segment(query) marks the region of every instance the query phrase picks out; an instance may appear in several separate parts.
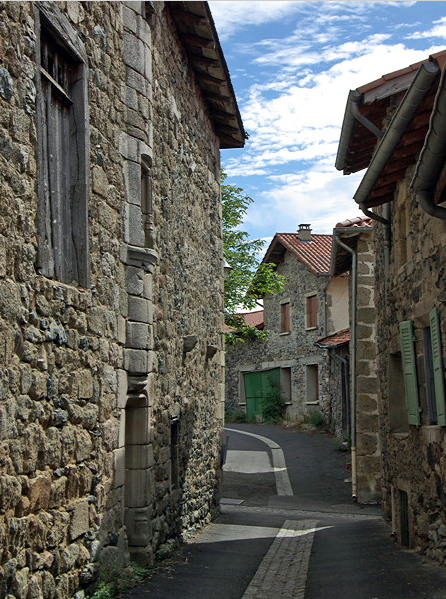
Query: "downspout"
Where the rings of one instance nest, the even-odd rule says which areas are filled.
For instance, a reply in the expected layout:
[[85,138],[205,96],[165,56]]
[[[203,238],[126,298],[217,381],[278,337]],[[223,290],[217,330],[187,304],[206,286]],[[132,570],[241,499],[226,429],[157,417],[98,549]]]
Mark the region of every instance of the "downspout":
[[411,182],[411,186],[416,192],[418,202],[423,210],[428,214],[436,218],[446,220],[446,208],[435,204],[435,190],[438,179],[446,159],[446,107],[445,70],[443,70],[433,107],[429,125],[429,129]]
[[334,240],[339,246],[351,254],[352,258],[352,263],[351,272],[352,276],[351,297],[351,325],[350,329],[351,365],[350,369],[351,377],[350,414],[351,457],[352,465],[352,497],[356,502],[357,498],[357,467],[356,444],[356,327],[357,319],[356,315],[357,295],[357,256],[355,251],[340,240],[339,233],[334,233]]

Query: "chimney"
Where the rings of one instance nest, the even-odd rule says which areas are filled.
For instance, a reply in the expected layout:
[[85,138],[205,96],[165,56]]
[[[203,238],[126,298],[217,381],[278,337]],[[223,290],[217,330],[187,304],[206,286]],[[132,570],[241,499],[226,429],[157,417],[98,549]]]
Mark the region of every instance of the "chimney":
[[312,229],[310,228],[311,224],[299,224],[299,228],[297,233],[298,235],[298,239],[301,241],[311,241],[312,239],[311,235]]

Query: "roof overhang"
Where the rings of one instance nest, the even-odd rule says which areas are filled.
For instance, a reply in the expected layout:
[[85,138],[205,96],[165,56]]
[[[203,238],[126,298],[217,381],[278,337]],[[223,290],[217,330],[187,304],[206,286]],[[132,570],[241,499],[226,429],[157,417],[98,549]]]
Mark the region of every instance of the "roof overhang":
[[383,134],[389,111],[396,104],[400,102],[404,94],[408,90],[422,65],[430,62],[435,63],[442,69],[446,60],[446,50],[432,55],[427,59],[383,76],[379,79],[358,88],[350,91],[347,101],[336,160],[336,168],[346,174],[351,174],[368,167],[378,142]]
[[350,341],[350,333],[349,329],[344,329],[337,332],[321,339],[320,339],[313,344],[319,348],[326,349],[336,349],[348,345]]
[[173,1],[165,3],[172,16],[177,28],[178,34],[184,46],[198,83],[210,110],[216,133],[220,141],[220,148],[242,148],[247,137],[243,125],[229,73],[208,3],[200,1]]

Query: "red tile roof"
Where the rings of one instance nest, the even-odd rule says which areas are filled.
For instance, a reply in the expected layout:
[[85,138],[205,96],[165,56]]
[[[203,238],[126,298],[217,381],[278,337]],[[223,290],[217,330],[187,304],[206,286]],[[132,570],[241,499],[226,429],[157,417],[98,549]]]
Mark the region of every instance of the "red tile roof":
[[276,233],[265,255],[263,262],[278,262],[277,253],[277,246],[281,245],[297,257],[307,268],[316,273],[328,274],[330,268],[332,235],[312,234],[311,241],[301,241],[298,236],[298,233]]
[[[253,327],[257,328],[261,330],[264,328],[264,310],[253,311],[255,312],[243,313],[239,313],[235,315],[243,319],[247,325]],[[225,325],[224,332],[229,332],[234,331],[234,328]]]
[[347,219],[336,224],[336,228],[340,228],[361,227],[373,227],[373,219],[359,216],[352,219]]
[[238,314],[238,316],[242,317],[245,321],[248,326],[252,326],[258,328],[263,328],[264,320],[264,310],[260,310],[258,311]]
[[345,345],[349,343],[350,339],[350,329],[344,329],[337,332],[319,340],[315,342],[316,346],[326,349],[330,349],[340,347]]

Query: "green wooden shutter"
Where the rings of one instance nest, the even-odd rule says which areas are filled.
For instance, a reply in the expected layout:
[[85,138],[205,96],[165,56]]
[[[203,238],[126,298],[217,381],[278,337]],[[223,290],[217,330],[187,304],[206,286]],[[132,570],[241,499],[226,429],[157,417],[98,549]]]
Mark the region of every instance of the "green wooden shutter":
[[440,328],[439,313],[437,308],[435,308],[429,313],[431,338],[432,358],[434,378],[435,397],[437,412],[437,421],[440,426],[446,426],[445,394],[444,381],[443,361],[442,356],[441,331]]
[[247,415],[249,420],[255,420],[257,416],[261,415],[262,411],[261,409],[262,393],[262,372],[252,372],[250,373],[245,373],[243,376],[245,388],[246,406]]
[[420,425],[420,419],[418,393],[418,387],[416,361],[414,346],[413,322],[410,320],[399,323],[399,332],[401,352],[403,367],[406,404],[409,424]]

